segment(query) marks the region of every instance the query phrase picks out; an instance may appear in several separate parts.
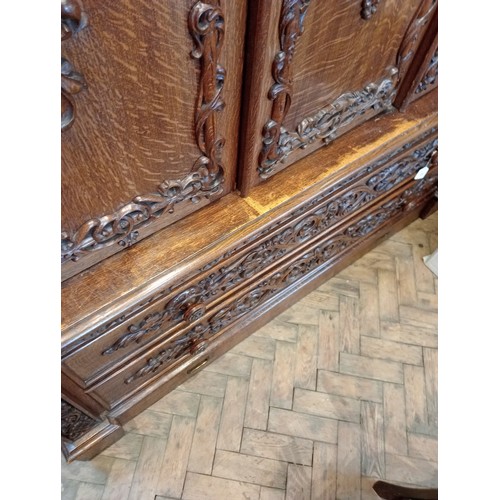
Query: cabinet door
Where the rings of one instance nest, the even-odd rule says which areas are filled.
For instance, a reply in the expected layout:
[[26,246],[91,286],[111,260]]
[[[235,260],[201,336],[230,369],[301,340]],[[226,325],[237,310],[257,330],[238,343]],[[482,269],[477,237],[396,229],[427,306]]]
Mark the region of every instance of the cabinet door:
[[273,2],[257,0],[249,4],[249,28],[243,129],[240,186],[242,194],[248,194],[249,189],[356,126],[382,112],[394,109],[392,105],[399,85],[412,62],[416,48],[424,34],[425,28],[437,5],[437,0],[285,0]]
[[62,191],[62,275],[64,279],[133,244],[148,235],[220,197],[234,188],[243,50],[246,15],[246,1],[208,0],[204,2],[192,0],[129,0],[117,2],[94,0],[61,0],[62,25],[61,67]]

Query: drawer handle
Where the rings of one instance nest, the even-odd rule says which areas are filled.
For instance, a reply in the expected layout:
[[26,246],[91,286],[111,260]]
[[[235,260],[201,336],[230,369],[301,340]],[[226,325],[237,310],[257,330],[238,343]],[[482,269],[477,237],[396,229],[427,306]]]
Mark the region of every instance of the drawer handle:
[[206,309],[204,305],[196,303],[189,306],[185,311],[183,317],[184,321],[189,322],[187,323],[192,323],[200,319],[205,313]]
[[189,375],[196,373],[202,369],[208,362],[209,361],[209,357],[206,357],[201,363],[190,369],[186,372]]

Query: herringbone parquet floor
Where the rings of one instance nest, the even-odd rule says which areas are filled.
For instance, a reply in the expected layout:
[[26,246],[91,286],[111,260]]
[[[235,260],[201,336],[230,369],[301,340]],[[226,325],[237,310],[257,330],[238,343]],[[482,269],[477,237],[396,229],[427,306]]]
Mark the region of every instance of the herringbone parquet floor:
[[127,424],[125,437],[91,461],[62,464],[62,500],[99,500],[236,499],[287,500],[316,499],[377,499],[370,486],[378,478],[411,485],[437,485],[437,280],[421,259],[437,248],[437,212],[427,220],[418,220],[379,246],[285,312],[207,368]]

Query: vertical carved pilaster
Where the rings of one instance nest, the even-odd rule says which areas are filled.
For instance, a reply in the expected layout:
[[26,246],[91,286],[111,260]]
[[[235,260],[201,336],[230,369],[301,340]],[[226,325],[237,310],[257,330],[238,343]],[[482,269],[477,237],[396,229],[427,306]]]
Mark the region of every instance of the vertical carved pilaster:
[[207,191],[213,193],[221,190],[224,172],[221,162],[222,149],[224,145],[224,139],[217,135],[216,113],[224,108],[224,103],[221,96],[225,77],[225,70],[219,63],[219,58],[224,38],[225,20],[220,6],[205,3],[198,1],[191,9],[189,17],[189,29],[196,45],[191,53],[192,57],[200,60],[201,73],[195,120],[195,131],[197,143],[202,154],[193,167],[193,171],[201,172],[205,174],[202,180],[202,191]]
[[259,171],[262,177],[270,172],[274,164],[280,159],[279,142],[282,124],[287,114],[291,104],[293,79],[291,65],[297,42],[304,29],[304,19],[311,0],[283,0],[279,28],[280,50],[275,56],[272,67],[272,74],[275,82],[269,90],[268,97],[273,103],[271,117],[264,126],[263,133],[263,146],[259,158]]
[[424,27],[428,24],[434,11],[437,6],[437,0],[423,0],[420,5],[405,34],[397,55],[397,59],[396,63],[398,70],[398,76],[399,82],[402,82],[410,66],[413,56],[422,36]]
[[[87,86],[83,75],[75,71],[71,63],[66,58],[61,58],[61,131],[65,131],[71,127],[75,119],[76,113],[76,105],[73,96],[79,93]],[[88,22],[88,16],[84,11],[81,4],[78,0],[61,0],[61,41],[67,40],[87,26]]]

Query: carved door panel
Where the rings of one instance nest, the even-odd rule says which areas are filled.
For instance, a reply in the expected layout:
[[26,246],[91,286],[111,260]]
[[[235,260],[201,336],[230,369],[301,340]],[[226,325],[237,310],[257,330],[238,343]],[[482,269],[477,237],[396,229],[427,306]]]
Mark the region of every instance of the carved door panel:
[[256,0],[249,4],[249,18],[250,42],[247,48],[247,64],[244,103],[242,150],[239,186],[245,196],[250,188],[379,113],[394,109],[392,105],[399,85],[410,66],[427,24],[437,5],[437,0],[328,0],[283,0],[275,2]]
[[61,128],[62,132],[62,275],[65,279],[134,243],[146,236],[220,197],[234,188],[237,147],[243,50],[246,15],[246,1],[209,0],[205,3],[193,0],[166,0],[107,2],[96,0],[62,0]]

